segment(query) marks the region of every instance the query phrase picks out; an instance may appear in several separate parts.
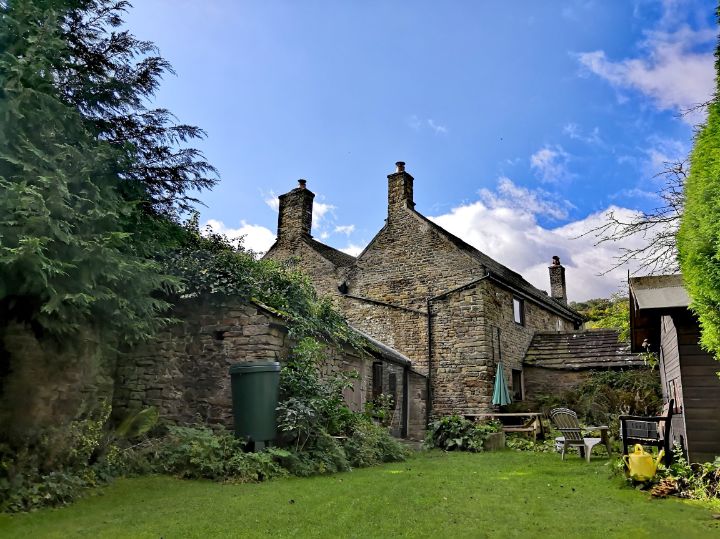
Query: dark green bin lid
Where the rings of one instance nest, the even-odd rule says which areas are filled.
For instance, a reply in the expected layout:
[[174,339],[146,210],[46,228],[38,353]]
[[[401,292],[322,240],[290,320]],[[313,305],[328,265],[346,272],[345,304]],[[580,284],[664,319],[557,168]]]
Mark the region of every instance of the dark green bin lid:
[[239,363],[231,365],[229,369],[229,374],[246,374],[256,372],[275,372],[280,371],[280,362],[248,362],[246,363]]

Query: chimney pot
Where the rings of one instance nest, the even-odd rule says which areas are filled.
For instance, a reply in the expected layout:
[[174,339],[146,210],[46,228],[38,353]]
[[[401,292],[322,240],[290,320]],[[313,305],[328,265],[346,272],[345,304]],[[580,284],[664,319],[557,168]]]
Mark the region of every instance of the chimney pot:
[[299,188],[303,189],[307,188],[306,187],[307,180],[303,179],[300,179],[298,180]]
[[552,257],[552,261],[553,265],[561,265],[559,256],[556,255]]
[[395,163],[396,165],[396,172],[404,172],[405,170],[405,165],[406,163],[402,161],[399,161]]

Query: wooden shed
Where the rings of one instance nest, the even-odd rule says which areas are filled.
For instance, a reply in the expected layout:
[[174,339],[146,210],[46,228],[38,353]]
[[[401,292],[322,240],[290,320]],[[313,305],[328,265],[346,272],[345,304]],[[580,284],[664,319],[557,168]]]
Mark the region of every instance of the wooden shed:
[[720,454],[720,379],[716,373],[720,370],[720,364],[699,346],[700,327],[697,319],[688,308],[690,301],[687,293],[683,286],[681,275],[665,275],[629,278],[630,299],[631,348],[633,352],[641,352],[647,349],[658,354],[664,401],[675,400],[675,409],[672,424],[672,439],[684,448],[689,460],[693,462],[711,461]]

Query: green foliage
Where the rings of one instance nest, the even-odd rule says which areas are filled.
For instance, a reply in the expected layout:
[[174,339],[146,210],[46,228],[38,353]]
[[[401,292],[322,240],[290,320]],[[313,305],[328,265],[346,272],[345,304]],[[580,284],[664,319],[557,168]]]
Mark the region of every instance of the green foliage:
[[255,300],[270,308],[287,321],[292,336],[299,340],[305,337],[314,337],[336,344],[349,344],[359,349],[363,346],[361,339],[352,331],[344,319],[333,307],[330,299],[319,297],[307,277],[289,266],[270,260],[257,260],[253,253],[244,249],[242,245],[208,229],[200,231],[197,215],[189,219],[174,239],[174,247],[161,255],[163,269],[180,281],[174,292],[176,298],[207,297],[224,297],[229,296]]
[[674,449],[673,463],[667,468],[660,466],[656,478],[646,486],[652,486],[651,492],[654,496],[663,497],[670,495],[686,498],[705,500],[715,499],[720,501],[720,457],[716,458],[714,462],[688,464],[681,448],[677,446]]
[[638,369],[593,371],[588,378],[575,389],[559,395],[547,395],[538,397],[537,401],[544,413],[556,407],[568,407],[575,411],[583,423],[595,425],[609,425],[612,432],[618,432],[618,417],[623,414],[648,416],[658,414],[663,406],[659,375],[654,369]]
[[385,462],[405,461],[408,451],[402,444],[390,435],[387,429],[370,421],[360,419],[354,426],[351,434],[344,443],[344,447],[350,467],[357,468],[371,466]]
[[171,474],[184,478],[196,479],[201,478],[239,482],[260,481],[271,478],[286,475],[286,471],[276,462],[277,452],[267,452],[248,453],[244,451],[244,442],[228,432],[216,432],[208,428],[168,426],[168,433],[152,451],[152,462],[154,471]]
[[615,329],[619,330],[619,341],[626,342],[629,340],[629,298],[620,294],[613,294],[610,299],[604,298],[591,299],[584,302],[574,302],[569,305],[587,318],[586,324],[588,328],[600,328]]
[[494,421],[486,422],[476,422],[470,421],[458,415],[452,415],[439,418],[432,422],[429,427],[426,442],[426,446],[439,448],[448,451],[458,450],[476,452],[483,451],[483,445],[489,434],[501,431],[500,423]]
[[128,439],[136,438],[147,433],[156,426],[159,420],[159,411],[154,407],[148,407],[126,417],[115,430],[114,434],[117,438]]
[[0,319],[32,324],[40,331],[65,338],[74,335],[81,326],[99,327],[112,340],[132,340],[145,337],[164,321],[155,315],[167,305],[151,294],[165,284],[156,264],[135,254],[124,224],[135,209],[118,195],[116,165],[121,158],[112,146],[98,139],[87,127],[76,109],[64,103],[56,87],[55,67],[71,55],[61,29],[64,11],[36,3],[10,2],[3,10],[3,29],[0,38],[0,122],[0,228]]
[[299,342],[282,368],[280,378],[280,401],[277,411],[278,428],[284,436],[285,442],[293,444],[298,452],[308,445],[312,447],[325,433],[333,436],[346,434],[356,419],[345,403],[343,396],[343,390],[352,387],[351,379],[357,377],[357,373],[340,372],[333,375],[321,376],[320,369],[326,360],[323,346],[317,340],[307,337]]
[[376,397],[376,398],[365,403],[365,415],[386,427],[392,425],[396,406],[395,400],[392,395],[382,393]]
[[506,447],[513,450],[541,453],[547,453],[556,452],[554,436],[550,434],[546,434],[546,439],[535,441],[521,434],[509,434],[506,438]]
[[[716,97],[708,104],[708,115],[705,123],[696,135],[690,158],[690,172],[685,185],[685,206],[677,239],[679,260],[684,282],[692,301],[691,307],[698,317],[701,328],[701,345],[717,357],[720,352],[720,102]],[[716,84],[720,84],[720,43],[716,49]]]
[[69,503],[81,495],[85,489],[103,482],[104,478],[97,464],[97,459],[105,441],[104,427],[110,412],[110,404],[102,403],[98,408],[93,410],[86,416],[71,422],[68,426],[44,432],[36,439],[28,439],[26,445],[22,447],[0,444],[0,512],[25,511],[48,505],[60,505]]

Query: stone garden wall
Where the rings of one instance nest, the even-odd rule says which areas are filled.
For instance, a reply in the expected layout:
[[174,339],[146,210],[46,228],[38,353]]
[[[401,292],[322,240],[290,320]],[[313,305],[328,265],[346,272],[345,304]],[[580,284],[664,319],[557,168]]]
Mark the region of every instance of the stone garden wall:
[[[166,420],[179,424],[208,423],[232,427],[232,411],[229,368],[234,363],[265,361],[285,361],[293,345],[283,320],[256,304],[232,300],[221,301],[191,300],[178,305],[172,315],[181,321],[159,335],[152,341],[122,355],[118,361],[115,378],[114,412],[119,419],[132,410],[154,405]],[[326,375],[340,371],[358,372],[359,376],[345,395],[348,405],[355,411],[362,411],[372,389],[372,362],[382,361],[386,377],[395,372],[397,396],[393,433],[399,436],[402,426],[403,366],[370,356],[362,357],[353,349],[327,347],[326,352],[328,359],[320,371]],[[424,412],[424,403],[412,402],[410,408],[416,416]],[[414,400],[423,396],[417,390],[413,395]]]

